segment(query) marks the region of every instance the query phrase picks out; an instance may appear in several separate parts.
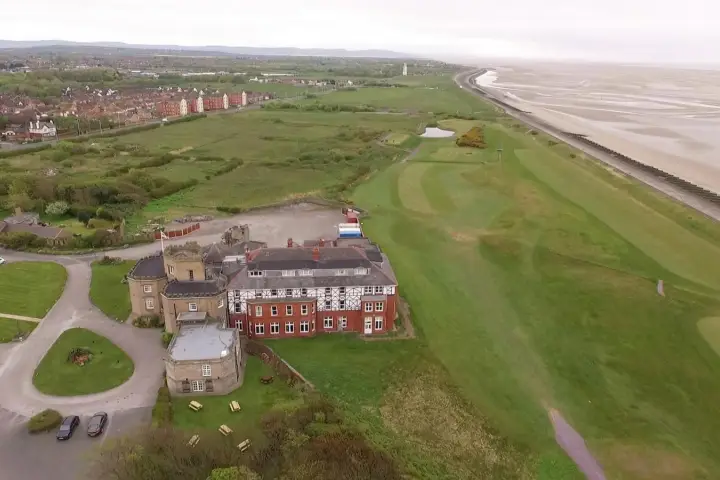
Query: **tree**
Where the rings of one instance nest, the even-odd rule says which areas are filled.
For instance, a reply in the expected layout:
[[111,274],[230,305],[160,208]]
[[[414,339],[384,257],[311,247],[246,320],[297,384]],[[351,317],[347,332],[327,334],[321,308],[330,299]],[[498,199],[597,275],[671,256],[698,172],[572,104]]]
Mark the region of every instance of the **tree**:
[[261,480],[261,476],[251,470],[245,466],[241,466],[237,467],[219,468],[213,470],[207,480]]
[[64,201],[56,201],[48,204],[45,210],[46,214],[54,216],[60,216],[66,214],[70,208],[68,203]]

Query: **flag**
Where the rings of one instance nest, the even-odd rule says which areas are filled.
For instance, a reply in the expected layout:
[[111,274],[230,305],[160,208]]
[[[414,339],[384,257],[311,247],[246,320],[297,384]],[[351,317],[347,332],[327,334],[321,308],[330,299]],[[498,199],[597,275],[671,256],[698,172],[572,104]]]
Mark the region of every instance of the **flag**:
[[657,286],[657,290],[658,294],[664,297],[665,296],[664,289],[664,284],[663,280],[658,280]]
[[164,239],[169,239],[169,238],[165,233],[164,231],[160,231],[161,249],[161,253],[164,253]]
[[161,239],[169,239],[169,237],[164,233],[166,232],[162,231],[160,233]]

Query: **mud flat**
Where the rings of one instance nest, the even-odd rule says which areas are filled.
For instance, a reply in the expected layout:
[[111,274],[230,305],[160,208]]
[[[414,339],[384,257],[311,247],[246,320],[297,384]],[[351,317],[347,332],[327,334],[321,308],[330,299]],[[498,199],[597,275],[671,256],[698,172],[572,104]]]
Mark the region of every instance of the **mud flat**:
[[670,173],[709,190],[720,193],[720,85],[720,71],[601,65],[538,64],[504,66],[478,79],[478,84],[511,105],[531,113],[537,118],[567,132],[585,135],[591,140],[634,159]]

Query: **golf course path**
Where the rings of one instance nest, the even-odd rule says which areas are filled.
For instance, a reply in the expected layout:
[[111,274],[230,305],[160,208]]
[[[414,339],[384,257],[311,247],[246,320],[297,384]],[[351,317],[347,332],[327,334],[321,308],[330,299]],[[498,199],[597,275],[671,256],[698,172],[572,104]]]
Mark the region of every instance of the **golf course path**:
[[[0,407],[20,415],[30,416],[46,408],[54,408],[66,414],[90,415],[98,411],[113,412],[154,405],[157,390],[161,382],[163,367],[162,357],[164,353],[160,338],[160,332],[152,329],[139,329],[109,319],[91,304],[89,297],[91,274],[90,264],[88,259],[3,252],[3,256],[8,262],[21,261],[52,261],[63,265],[69,274],[63,294],[34,331],[24,342],[16,344],[8,350],[0,352]],[[134,363],[134,372],[130,379],[121,386],[98,394],[70,397],[59,397],[44,395],[35,388],[32,381],[35,370],[41,360],[63,331],[78,327],[85,328],[105,337],[127,353]]]

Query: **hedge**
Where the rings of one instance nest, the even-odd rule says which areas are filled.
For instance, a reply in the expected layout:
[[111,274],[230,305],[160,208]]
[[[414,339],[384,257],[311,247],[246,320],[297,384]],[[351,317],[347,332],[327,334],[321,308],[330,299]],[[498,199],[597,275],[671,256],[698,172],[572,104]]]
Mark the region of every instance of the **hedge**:
[[47,409],[30,418],[28,425],[28,429],[29,433],[36,433],[45,432],[56,429],[63,422],[63,416],[55,410]]
[[171,426],[173,418],[173,410],[171,398],[169,390],[167,386],[164,385],[159,388],[156,399],[156,403],[152,411],[152,425],[156,427],[162,427]]
[[42,143],[35,146],[25,148],[21,148],[4,151],[0,151],[0,158],[8,158],[28,154],[37,152],[51,148],[52,145],[49,143]]

